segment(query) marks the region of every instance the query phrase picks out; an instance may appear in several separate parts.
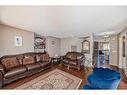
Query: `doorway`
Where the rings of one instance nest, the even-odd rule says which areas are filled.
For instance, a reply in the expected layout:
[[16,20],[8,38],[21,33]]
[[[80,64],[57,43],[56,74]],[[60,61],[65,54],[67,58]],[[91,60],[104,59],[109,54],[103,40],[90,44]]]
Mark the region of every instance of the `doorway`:
[[95,66],[99,67],[99,66],[107,64],[109,64],[109,54],[110,50],[109,49],[109,44],[111,43],[107,42],[99,42],[95,41],[94,44],[94,52],[93,57]]

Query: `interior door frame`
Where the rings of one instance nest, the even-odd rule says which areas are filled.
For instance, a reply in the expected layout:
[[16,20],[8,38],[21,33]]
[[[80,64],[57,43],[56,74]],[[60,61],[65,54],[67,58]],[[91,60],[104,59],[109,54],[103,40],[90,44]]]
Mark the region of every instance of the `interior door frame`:
[[127,76],[127,33],[126,31],[125,38],[125,57],[126,69],[125,73]]
[[[126,69],[125,72],[126,76],[127,75],[127,33],[126,33],[119,35],[119,68]],[[124,68],[123,64],[124,65],[123,61],[122,57],[123,59],[122,51],[123,53],[123,45],[122,41],[124,41],[122,39],[125,35],[125,65],[126,67]],[[121,63],[122,63],[122,64],[121,65]]]

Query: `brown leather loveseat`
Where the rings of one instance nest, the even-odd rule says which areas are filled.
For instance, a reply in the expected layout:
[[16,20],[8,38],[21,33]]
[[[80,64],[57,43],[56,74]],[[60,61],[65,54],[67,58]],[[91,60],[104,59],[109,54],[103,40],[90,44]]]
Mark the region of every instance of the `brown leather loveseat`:
[[51,65],[51,61],[49,56],[48,53],[44,52],[45,53],[34,53],[30,52],[32,53],[27,53],[14,55],[10,55],[4,56],[0,58],[0,87],[1,87],[6,84],[11,83],[11,82],[21,78],[30,76],[31,75],[41,71],[45,69],[50,67]]
[[71,68],[75,68],[79,70],[80,70],[80,68],[84,66],[84,54],[83,54],[79,52],[67,52],[65,56],[64,55],[61,61],[62,64],[68,67],[68,70],[71,66]]

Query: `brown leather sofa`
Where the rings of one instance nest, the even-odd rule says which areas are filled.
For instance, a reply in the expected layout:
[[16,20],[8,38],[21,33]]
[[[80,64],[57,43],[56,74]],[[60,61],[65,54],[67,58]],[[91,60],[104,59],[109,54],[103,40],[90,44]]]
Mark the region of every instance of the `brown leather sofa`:
[[79,52],[68,52],[68,54],[67,52],[65,56],[63,56],[62,60],[61,58],[61,63],[66,66],[67,66],[69,70],[70,66],[71,68],[75,68],[79,70],[80,70],[80,68],[84,66],[84,54],[83,54]]
[[34,53],[30,52],[32,53],[27,53],[15,55],[10,55],[4,56],[0,58],[0,87],[1,87],[6,84],[11,83],[13,81],[17,80],[21,78],[30,76],[34,74],[50,67],[51,65],[51,60],[48,54],[49,53],[43,52],[45,53]]

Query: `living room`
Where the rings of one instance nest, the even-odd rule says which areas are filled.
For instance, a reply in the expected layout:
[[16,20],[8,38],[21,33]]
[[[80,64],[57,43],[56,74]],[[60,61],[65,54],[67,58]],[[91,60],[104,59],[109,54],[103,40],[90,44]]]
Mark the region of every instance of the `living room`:
[[[68,90],[68,89],[72,90],[77,89],[81,90],[96,89],[113,89],[127,89],[127,70],[126,49],[127,39],[126,35],[127,31],[127,21],[126,23],[127,15],[127,6],[64,6],[0,6],[0,69],[0,85],[1,89],[49,89],[54,90],[52,89],[60,90],[64,89]],[[94,76],[95,71],[98,75]]]

